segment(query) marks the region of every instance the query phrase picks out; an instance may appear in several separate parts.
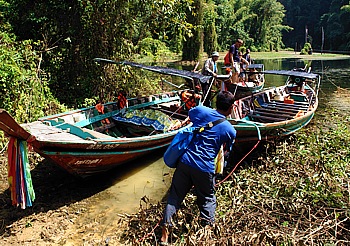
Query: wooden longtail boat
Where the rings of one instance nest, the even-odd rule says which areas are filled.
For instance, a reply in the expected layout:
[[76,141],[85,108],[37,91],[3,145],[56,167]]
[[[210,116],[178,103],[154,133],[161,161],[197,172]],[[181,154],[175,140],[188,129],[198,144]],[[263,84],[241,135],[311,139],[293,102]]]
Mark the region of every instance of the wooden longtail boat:
[[[198,104],[201,96],[189,90],[184,90],[158,94],[145,97],[126,99],[125,95],[120,96],[126,100],[119,100],[115,102],[106,103],[41,118],[34,122],[19,125],[5,110],[0,109],[0,128],[8,136],[27,141],[39,155],[51,160],[70,173],[80,176],[87,176],[106,171],[116,166],[133,160],[162,147],[169,145],[176,133],[182,128],[187,126],[184,121],[187,117],[188,109]],[[162,74],[181,77],[187,80],[198,80],[202,82],[208,81],[213,76],[206,76],[193,72],[158,66],[149,66],[128,61],[119,62],[102,58],[94,58],[96,62],[131,66]]]
[[154,150],[168,145],[180,128],[188,126],[182,124],[186,117],[187,111],[180,106],[184,104],[182,99],[192,95],[188,90],[153,95],[148,97],[127,99],[127,107],[121,109],[117,102],[101,104],[41,118],[34,122],[19,125],[5,110],[0,109],[0,128],[9,136],[26,141],[31,144],[35,151],[42,156],[51,160],[72,174],[86,176],[106,171],[116,166],[137,158]]
[[265,82],[264,73],[264,65],[262,64],[252,64],[250,65],[249,65],[247,69],[249,70],[244,73],[241,74],[245,76],[244,77],[241,82],[235,83],[226,83],[227,90],[234,94],[236,100],[237,99],[238,99],[252,95],[252,93],[255,93],[261,91],[264,87]]
[[318,91],[320,83],[320,76],[313,73],[294,71],[272,70],[263,72],[266,74],[275,74],[288,76],[286,83],[282,86],[269,88],[240,99],[235,102],[235,106],[231,116],[230,121],[237,131],[237,137],[235,145],[239,147],[243,146],[247,143],[255,143],[261,140],[267,140],[288,135],[293,133],[305,126],[311,121],[318,106]]

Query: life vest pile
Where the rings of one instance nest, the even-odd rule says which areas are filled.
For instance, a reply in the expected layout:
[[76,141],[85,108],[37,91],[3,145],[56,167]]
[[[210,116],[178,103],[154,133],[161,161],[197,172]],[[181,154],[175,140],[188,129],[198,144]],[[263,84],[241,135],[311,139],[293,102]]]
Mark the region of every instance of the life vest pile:
[[181,100],[185,103],[185,107],[187,111],[188,110],[196,106],[197,104],[197,100],[199,100],[201,96],[192,92],[188,91],[185,91],[181,92]]
[[127,106],[127,102],[126,93],[124,92],[119,92],[118,94],[117,101],[118,99],[117,104],[117,105],[119,109],[122,109]]

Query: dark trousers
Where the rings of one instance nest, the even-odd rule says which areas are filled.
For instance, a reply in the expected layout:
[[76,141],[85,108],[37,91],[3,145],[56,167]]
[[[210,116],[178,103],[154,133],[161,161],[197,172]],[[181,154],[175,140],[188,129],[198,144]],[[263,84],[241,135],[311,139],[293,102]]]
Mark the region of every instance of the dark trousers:
[[214,187],[215,183],[215,174],[206,173],[182,163],[179,163],[176,169],[173,177],[169,195],[163,218],[162,225],[172,225],[171,220],[172,217],[180,207],[180,206],[186,195],[194,185],[197,197],[197,204],[199,208],[200,212],[200,216],[204,224],[210,224],[214,223],[215,218],[216,200]]

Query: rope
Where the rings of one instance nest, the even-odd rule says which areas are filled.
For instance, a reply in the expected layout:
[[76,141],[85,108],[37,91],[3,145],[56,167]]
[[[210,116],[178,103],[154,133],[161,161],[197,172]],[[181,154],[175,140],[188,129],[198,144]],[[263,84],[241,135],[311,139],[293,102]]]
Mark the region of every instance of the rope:
[[155,229],[159,226],[162,219],[160,219],[156,225],[152,228],[151,232],[148,233],[143,237],[138,240],[139,244],[141,242],[147,238],[152,234],[154,233]]
[[231,171],[224,179],[219,182],[215,184],[215,187],[217,187],[228,179],[233,173],[242,161],[257,147],[261,140],[258,140],[257,142],[249,152],[239,161]]
[[257,147],[261,140],[261,134],[259,128],[256,124],[246,121],[245,122],[249,124],[250,123],[256,127],[258,135],[258,140],[257,142],[249,152],[244,156],[243,157],[234,167],[231,171],[224,179],[219,182],[215,184],[215,187],[219,186],[221,184],[227,180],[233,173],[242,161]]
[[[170,118],[182,108],[185,104],[186,103],[184,103],[179,106],[181,107],[178,107],[170,116],[169,114],[169,118]],[[156,130],[154,130],[148,134],[148,136],[152,135]]]
[[9,142],[8,140],[4,147],[0,152],[0,154],[3,154],[5,150],[6,150],[9,143]]
[[202,101],[203,104],[204,102],[205,101],[207,97],[210,92],[212,86],[215,79],[213,76],[210,83],[210,85],[206,94]]

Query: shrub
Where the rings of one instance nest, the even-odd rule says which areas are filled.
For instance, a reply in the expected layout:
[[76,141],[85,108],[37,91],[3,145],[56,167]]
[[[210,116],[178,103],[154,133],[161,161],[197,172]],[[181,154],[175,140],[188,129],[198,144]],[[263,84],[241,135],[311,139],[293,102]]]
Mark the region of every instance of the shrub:
[[146,56],[151,58],[155,61],[158,60],[162,60],[162,58],[167,58],[172,57],[173,54],[169,49],[164,42],[159,41],[152,38],[146,38],[139,42],[138,46],[140,55],[142,56]]

